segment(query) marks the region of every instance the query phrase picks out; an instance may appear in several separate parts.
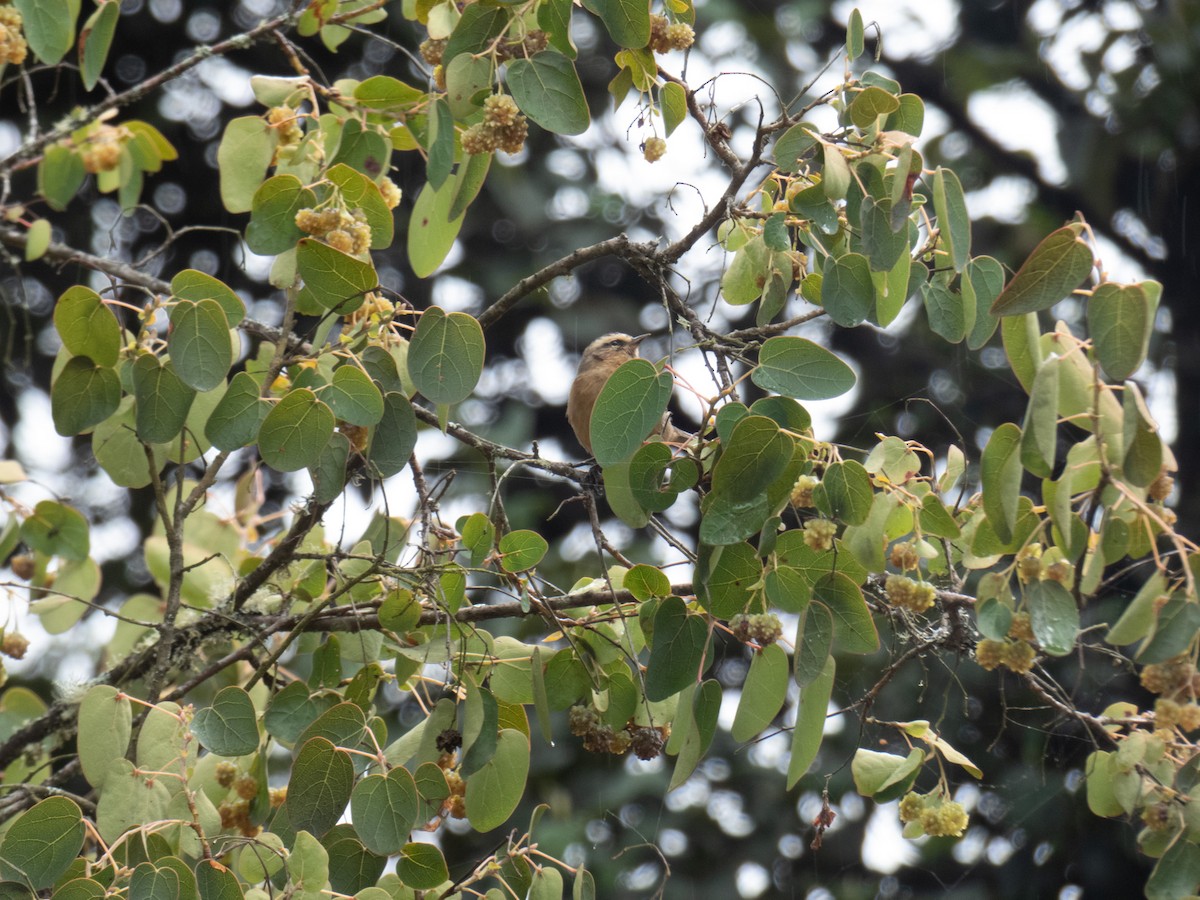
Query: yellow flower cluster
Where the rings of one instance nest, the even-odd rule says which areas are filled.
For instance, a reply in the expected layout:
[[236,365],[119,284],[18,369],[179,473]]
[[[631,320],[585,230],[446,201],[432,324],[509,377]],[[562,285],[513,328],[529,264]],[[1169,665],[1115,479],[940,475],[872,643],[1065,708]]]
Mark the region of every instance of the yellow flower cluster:
[[301,230],[320,239],[341,252],[355,256],[361,256],[369,250],[371,239],[371,230],[361,210],[348,211],[340,208],[331,207],[321,210],[308,208],[302,209],[296,214],[295,223]]
[[528,123],[526,117],[520,113],[515,101],[509,95],[495,94],[484,100],[484,120],[468,128],[462,138],[462,148],[468,154],[483,154],[498,149],[508,153],[517,153],[523,148],[528,132]]
[[14,65],[20,65],[25,61],[28,47],[22,29],[23,20],[20,11],[10,6],[1,6],[0,11],[0,65],[10,63]]

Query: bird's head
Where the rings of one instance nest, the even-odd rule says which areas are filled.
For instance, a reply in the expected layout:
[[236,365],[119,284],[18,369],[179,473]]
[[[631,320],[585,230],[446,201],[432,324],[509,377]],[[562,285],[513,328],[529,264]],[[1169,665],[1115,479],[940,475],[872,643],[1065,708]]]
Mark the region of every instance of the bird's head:
[[614,369],[621,364],[638,356],[639,345],[650,335],[646,334],[634,336],[622,333],[609,333],[598,338],[590,343],[585,350],[581,359],[579,370],[581,372],[600,366],[606,369]]

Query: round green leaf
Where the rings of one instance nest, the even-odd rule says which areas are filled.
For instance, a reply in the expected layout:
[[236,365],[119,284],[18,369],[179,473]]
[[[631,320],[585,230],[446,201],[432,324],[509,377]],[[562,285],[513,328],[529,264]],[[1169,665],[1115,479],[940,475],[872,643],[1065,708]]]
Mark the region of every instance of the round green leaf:
[[1020,447],[1022,438],[1020,429],[1012,423],[1005,423],[993,432],[982,454],[981,467],[981,477],[984,509],[995,532],[1003,543],[1011,540],[1017,517],[1021,475]]
[[176,437],[182,429],[196,392],[181,381],[169,361],[164,365],[151,353],[142,353],[135,362],[132,374],[136,404],[136,433],[141,440],[150,443],[164,443]]
[[1091,249],[1081,238],[1082,225],[1071,224],[1053,232],[1041,241],[991,306],[992,315],[1007,317],[1046,309],[1068,296],[1079,286],[1091,271],[1094,261]]
[[188,300],[196,302],[206,299],[215,300],[224,312],[229,327],[235,327],[245,317],[245,306],[240,297],[222,281],[203,272],[193,269],[184,269],[172,277],[171,286],[173,296],[180,300]]
[[386,856],[399,852],[406,842],[415,823],[418,811],[418,797],[414,779],[404,767],[394,767],[387,776],[372,775],[362,780],[353,790],[350,802],[355,829],[363,843],[371,852]]
[[671,586],[669,578],[661,570],[645,564],[639,564],[630,569],[624,576],[622,586],[633,593],[634,597],[640,601],[644,601],[652,597],[665,597],[669,595]]
[[233,213],[251,212],[255,194],[261,184],[272,161],[277,142],[277,133],[264,119],[256,116],[234,118],[227,125],[218,149],[217,160],[220,176],[220,194],[226,209]]
[[[428,183],[422,188],[415,201],[408,231],[407,248],[410,264],[417,277],[424,278],[432,274],[442,264],[454,243],[463,222],[465,207],[456,215],[452,215],[460,184],[460,180],[470,168],[470,164],[459,167],[459,177],[449,178],[438,189]],[[474,5],[468,9],[477,9],[479,5]]]
[[874,306],[875,290],[871,275],[870,265],[866,257],[856,253],[848,253],[825,268],[821,291],[821,302],[832,320],[843,327],[852,327],[860,324],[868,318]]
[[233,361],[233,351],[229,330],[229,322],[221,305],[217,300],[206,298],[198,301],[180,300],[171,311],[171,330],[168,340],[169,351],[177,374],[184,383],[198,391],[209,391],[223,382]]
[[750,415],[738,421],[713,472],[713,494],[736,496],[741,499],[747,499],[764,491],[785,470],[793,455],[794,441],[784,434],[773,420],[762,416]]
[[1079,612],[1074,599],[1064,586],[1054,581],[1038,581],[1027,589],[1027,599],[1029,604],[1033,631],[1042,649],[1048,654],[1054,656],[1065,656],[1073,651],[1080,623]]
[[[702,573],[698,587],[698,599],[711,614],[719,618],[726,619],[745,611],[749,602],[751,588],[762,578],[762,566],[753,547],[746,543],[738,542],[708,552],[701,557],[702,563],[697,569]],[[707,566],[702,564],[707,557]]]
[[68,869],[82,848],[85,834],[81,811],[74,801],[61,797],[50,797],[39,802],[12,822],[0,843],[0,878],[25,884],[37,891],[48,889]]
[[75,28],[80,9],[79,3],[68,0],[13,0],[13,4],[21,12],[24,35],[30,47],[40,60],[50,66],[56,65],[65,55],[75,41]]
[[654,638],[645,678],[646,698],[652,701],[664,700],[695,683],[703,663],[708,642],[708,630],[702,616],[689,615],[682,600],[676,597],[669,597],[659,606],[654,618]]
[[297,301],[300,309],[314,312],[329,310],[343,315],[353,312],[361,306],[366,293],[375,289],[380,282],[372,263],[344,253],[314,238],[303,238],[297,245],[296,265],[298,273],[304,284]]
[[273,407],[264,420],[258,435],[259,449],[265,463],[280,471],[295,471],[315,464],[334,431],[335,419],[331,411],[310,389],[293,389]]
[[673,379],[669,373],[660,372],[647,360],[633,359],[624,363],[609,377],[597,398],[591,417],[590,432],[594,454],[601,467],[628,460],[641,443],[660,423],[673,387]]
[[404,845],[397,863],[397,874],[405,886],[418,890],[432,890],[445,882],[449,876],[447,865],[440,849],[433,844],[422,842],[414,842]]
[[944,240],[955,270],[961,272],[969,261],[971,236],[970,221],[963,189],[957,175],[951,170],[939,167],[935,173],[933,181],[933,197],[940,235]]
[[35,506],[33,513],[26,518],[21,527],[21,537],[31,548],[48,556],[56,556],[73,561],[82,561],[88,558],[90,547],[89,531],[86,519],[75,508],[50,500],[42,500]]
[[1149,300],[1139,285],[1122,285],[1105,282],[1096,288],[1087,305],[1088,328],[1098,360],[1110,378],[1119,382],[1129,378],[1142,364],[1147,336],[1153,325]]
[[354,364],[347,364],[335,369],[331,387],[322,393],[322,398],[329,406],[337,418],[354,425],[367,426],[377,424],[383,416],[384,408],[383,396],[368,375]]
[[94,787],[103,787],[113,761],[123,759],[132,733],[132,711],[130,701],[111,685],[94,685],[85,695],[80,705],[78,721],[78,750],[80,762],[85,776]]
[[79,154],[73,149],[61,144],[54,144],[46,149],[37,171],[38,191],[46,200],[51,209],[58,211],[64,211],[86,179],[86,173]]
[[117,374],[112,368],[97,366],[88,356],[74,356],[68,360],[53,383],[51,389],[51,410],[56,432],[65,436],[73,436],[95,427],[117,411],[121,398],[121,385]]
[[293,766],[288,787],[287,809],[292,826],[298,830],[306,830],[319,837],[325,835],[341,817],[351,796],[354,782],[354,767],[349,754],[339,749],[324,737],[314,737],[304,743]]
[[192,731],[206,749],[221,756],[234,757],[250,754],[258,748],[260,739],[257,724],[257,717],[252,700],[245,690],[236,686],[227,686],[217,693],[211,706],[202,709],[197,712],[192,723]]
[[524,793],[529,767],[530,744],[526,735],[517,730],[505,728],[499,732],[496,750],[491,760],[468,779],[465,800],[468,821],[479,832],[491,831],[504,823],[516,808]]
[[833,618],[835,638],[839,647],[847,653],[871,653],[879,648],[879,640],[875,625],[860,588],[846,575],[841,572],[831,572],[820,577],[815,583],[813,589],[814,600],[818,600],[828,608]]
[[111,309],[104,303],[96,292],[86,287],[77,285],[66,290],[57,301],[53,316],[56,329],[66,349],[74,356],[90,357],[96,365],[108,367],[116,366],[121,345],[121,328]]
[[[532,120],[547,130],[558,134],[573,135],[585,132],[590,124],[590,116],[581,83],[571,60],[556,50],[547,49],[527,59],[519,58],[508,63],[507,85],[519,108]],[[647,9],[643,3],[641,10],[648,22]],[[630,3],[632,0],[613,0],[617,3]]]
[[[327,181],[337,186],[343,201],[348,207],[361,210],[371,231],[370,248],[375,249],[385,249],[391,245],[394,233],[394,218],[374,180],[344,163],[340,163],[329,168],[325,176]],[[452,126],[449,134],[453,137]]]
[[408,370],[417,390],[435,404],[452,404],[460,402],[470,395],[482,373],[485,351],[482,329],[475,317],[459,312],[446,313],[440,307],[432,306],[425,311],[411,340],[408,353]]
[[767,339],[760,352],[758,365],[752,372],[752,381],[761,388],[802,400],[819,400],[838,396],[853,388],[856,379],[853,371],[833,353],[807,339],[790,336],[777,336]]
[[508,572],[523,572],[533,568],[542,560],[549,548],[547,541],[538,533],[528,530],[519,530],[507,533],[500,539],[498,547],[501,557],[501,567]]
[[378,425],[373,429],[367,457],[380,478],[386,478],[399,472],[408,464],[417,441],[417,424],[410,399],[402,393],[390,391],[385,395],[383,414]]
[[243,894],[236,875],[229,869],[212,860],[202,860],[196,864],[195,873],[198,889],[203,900],[243,900]]
[[270,177],[255,191],[252,201],[251,220],[246,229],[246,243],[252,252],[263,255],[277,255],[295,246],[305,233],[295,224],[296,214],[302,209],[316,207],[317,201],[315,193],[304,186],[296,176],[288,174]]
[[79,42],[80,72],[85,88],[90,91],[98,81],[110,50],[120,12],[119,4],[103,3],[89,16],[80,32]]
[[829,465],[813,493],[813,498],[817,507],[822,513],[850,525],[861,524],[866,521],[871,509],[874,496],[870,478],[865,467],[854,459]]
[[205,423],[205,434],[209,441],[220,450],[229,452],[253,443],[258,435],[262,424],[272,407],[269,403],[261,398],[259,386],[249,374],[240,371],[232,379],[225,393]]

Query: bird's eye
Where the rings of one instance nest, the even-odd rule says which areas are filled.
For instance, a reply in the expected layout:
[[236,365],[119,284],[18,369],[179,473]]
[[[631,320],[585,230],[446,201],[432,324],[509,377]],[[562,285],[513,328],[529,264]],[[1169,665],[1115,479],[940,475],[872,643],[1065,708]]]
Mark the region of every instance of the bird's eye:
[[614,349],[620,348],[624,346],[624,342],[620,340],[614,340],[609,342],[609,346]]

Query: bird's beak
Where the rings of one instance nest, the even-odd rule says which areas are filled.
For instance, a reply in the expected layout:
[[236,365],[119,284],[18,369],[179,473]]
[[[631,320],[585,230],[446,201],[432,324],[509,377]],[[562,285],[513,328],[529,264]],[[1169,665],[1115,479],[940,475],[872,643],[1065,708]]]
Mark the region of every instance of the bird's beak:
[[640,335],[633,337],[630,342],[632,346],[636,347],[640,345],[644,340],[651,336],[650,333],[645,333]]

